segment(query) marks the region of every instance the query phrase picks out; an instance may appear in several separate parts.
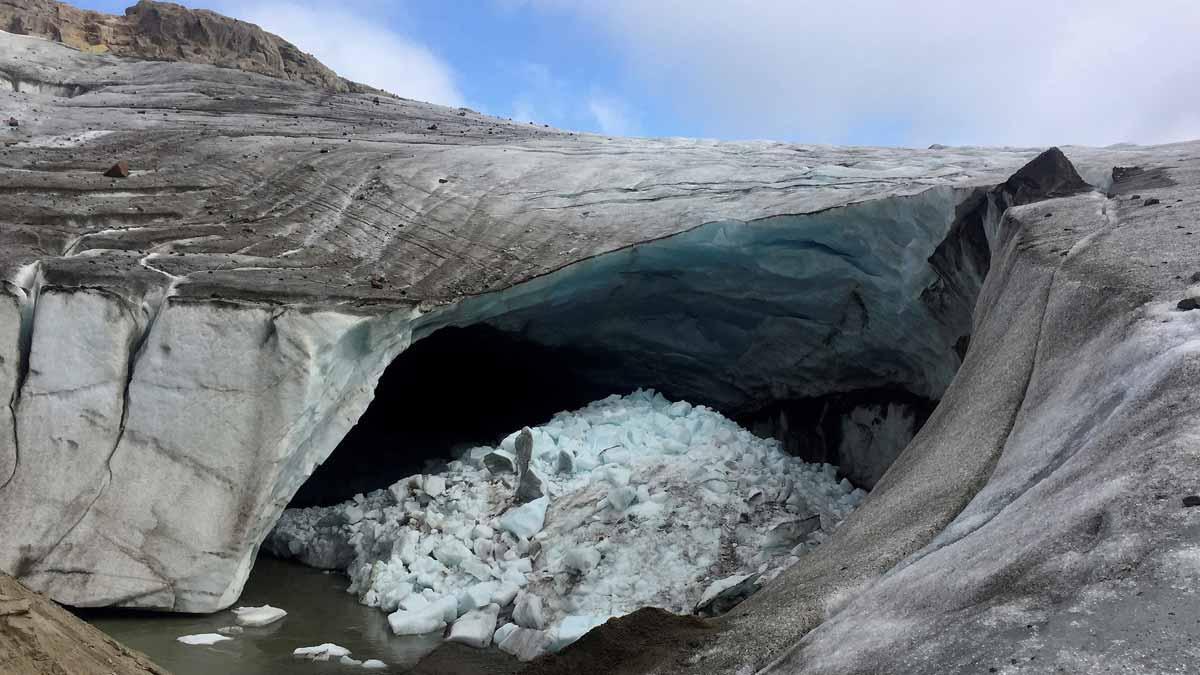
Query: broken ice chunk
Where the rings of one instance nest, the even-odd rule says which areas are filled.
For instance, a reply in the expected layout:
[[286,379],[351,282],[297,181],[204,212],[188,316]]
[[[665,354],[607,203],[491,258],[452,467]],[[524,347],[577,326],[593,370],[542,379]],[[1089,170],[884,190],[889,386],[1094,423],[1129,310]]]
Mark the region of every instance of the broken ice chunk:
[[531,661],[544,654],[548,651],[553,642],[553,637],[546,631],[515,627],[508,632],[503,641],[498,645],[499,649],[515,657],[522,662]]
[[212,645],[218,642],[230,640],[231,638],[215,633],[206,633],[202,634],[185,635],[178,637],[176,641],[189,645],[194,645],[205,646]]
[[401,609],[388,615],[388,623],[395,635],[420,635],[442,630],[446,624],[444,607],[440,604],[427,603],[425,606],[410,610]]
[[283,618],[288,614],[285,610],[267,605],[259,607],[239,607],[233,610],[235,617],[235,621],[238,625],[248,627],[259,627],[268,625]]
[[517,599],[513,614],[513,619],[518,626],[528,628],[540,630],[545,627],[541,598],[528,592],[522,592]]
[[608,490],[607,497],[609,503],[617,512],[622,512],[629,508],[637,499],[637,492],[635,488],[626,485],[621,487],[615,487]]
[[429,475],[424,478],[423,487],[424,492],[431,497],[439,497],[445,490],[446,484],[445,477],[438,475]]
[[550,631],[553,640],[550,649],[555,652],[559,651],[576,641],[592,629],[605,623],[611,617],[605,616],[579,615],[567,615]]
[[493,638],[493,643],[499,646],[508,636],[513,631],[519,627],[513,623],[506,623],[495,630]]
[[498,605],[490,604],[483,608],[472,610],[466,613],[453,624],[448,640],[452,642],[458,642],[474,648],[485,648],[491,644],[492,639],[500,609]]
[[324,643],[316,646],[298,648],[293,651],[293,657],[317,661],[328,661],[332,658],[341,658],[350,654],[350,650],[332,643]]
[[375,659],[368,659],[361,664],[361,668],[372,670],[387,669],[387,664],[381,660]]
[[589,546],[581,546],[569,550],[563,559],[563,563],[564,567],[571,571],[581,574],[585,574],[589,572],[599,564],[601,557],[600,552],[593,547]]
[[544,525],[546,512],[549,502],[548,497],[541,497],[521,506],[511,509],[500,518],[499,525],[502,529],[509,532],[517,537],[528,539],[540,531]]

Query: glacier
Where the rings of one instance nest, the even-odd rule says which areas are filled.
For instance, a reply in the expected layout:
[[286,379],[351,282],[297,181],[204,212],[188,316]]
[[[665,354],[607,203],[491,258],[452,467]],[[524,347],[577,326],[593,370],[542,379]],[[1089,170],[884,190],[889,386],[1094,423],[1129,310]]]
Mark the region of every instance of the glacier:
[[[66,604],[206,613],[234,605],[260,546],[316,466],[353,448],[335,450],[367,409],[388,366],[452,329],[481,326],[545,348],[577,348],[616,367],[595,367],[582,358],[552,375],[623,392],[642,386],[713,408],[813,463],[834,462],[872,493],[827,538],[732,611],[709,621],[714,639],[643,654],[660,672],[977,672],[1018,659],[1079,672],[1107,663],[1130,671],[1188,669],[1191,627],[1166,617],[1196,615],[1193,495],[1199,490],[1194,415],[1200,269],[1195,253],[1197,145],[1030,148],[841,148],[782,143],[610,138],[536,127],[411,101],[336,94],[235,70],[80,53],[49,41],[0,32],[0,69],[10,81],[47,83],[0,93],[8,114],[21,118],[0,147],[0,397],[0,570]],[[536,651],[552,644],[538,629],[519,627],[502,636],[514,651]],[[100,174],[123,157],[135,171],[121,182]],[[323,555],[349,565],[358,552],[331,546]],[[564,633],[587,631],[594,617],[578,615]],[[594,628],[602,634],[636,620],[630,614]],[[569,558],[578,571],[595,560],[586,550]],[[617,490],[612,499],[637,509],[637,495]]]

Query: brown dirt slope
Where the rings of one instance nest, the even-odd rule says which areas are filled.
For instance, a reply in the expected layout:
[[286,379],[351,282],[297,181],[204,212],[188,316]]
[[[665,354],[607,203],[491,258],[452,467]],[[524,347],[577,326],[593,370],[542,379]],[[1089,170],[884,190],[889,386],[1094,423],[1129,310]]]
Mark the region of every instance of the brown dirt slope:
[[182,61],[243,70],[289,80],[305,82],[335,92],[367,93],[378,90],[342,78],[315,58],[283,39],[252,24],[226,17],[211,11],[190,9],[176,4],[141,0],[120,16],[79,9],[54,0],[0,0],[0,30],[16,34],[36,36],[62,43],[82,51],[161,61]]
[[87,624],[42,595],[30,591],[10,577],[0,574],[0,675],[124,675],[169,674],[142,654],[126,648],[97,629]]

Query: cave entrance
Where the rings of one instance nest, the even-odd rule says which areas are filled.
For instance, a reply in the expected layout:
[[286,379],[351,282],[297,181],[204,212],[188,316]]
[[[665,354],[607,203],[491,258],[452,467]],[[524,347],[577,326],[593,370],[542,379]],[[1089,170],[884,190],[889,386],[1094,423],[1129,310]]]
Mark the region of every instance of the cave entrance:
[[748,222],[716,221],[674,236],[592,258],[505,290],[468,299],[423,318],[410,348],[398,356],[379,381],[374,400],[357,425],[296,495],[292,506],[327,505],[386,486],[406,476],[427,471],[426,461],[450,459],[455,449],[495,444],[505,435],[612,394],[652,387],[669,399],[706,405],[762,436],[778,438],[789,452],[811,462],[833,463],[854,483],[869,490],[920,428],[961,364],[975,302],[989,263],[984,221],[989,203],[984,189],[961,193],[937,187],[917,195],[857,204],[831,211]]
[[326,506],[387,486],[402,478],[429,470],[454,458],[455,452],[481,445],[494,445],[514,430],[547,422],[558,411],[573,409],[615,392],[590,378],[586,372],[605,368],[604,356],[542,345],[490,326],[478,324],[467,327],[445,327],[418,341],[394,359],[379,380],[371,405],[327,460],[318,467],[293,498],[290,507]]

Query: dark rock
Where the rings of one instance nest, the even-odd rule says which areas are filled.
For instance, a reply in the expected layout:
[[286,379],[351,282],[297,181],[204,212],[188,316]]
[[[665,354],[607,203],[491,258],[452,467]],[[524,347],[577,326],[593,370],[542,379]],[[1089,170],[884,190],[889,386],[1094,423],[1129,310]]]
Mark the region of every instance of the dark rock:
[[444,184],[448,182],[448,179],[444,178],[437,179],[440,184]]
[[516,470],[518,481],[515,497],[518,503],[525,503],[543,497],[542,481],[530,467],[532,457],[533,441],[531,430],[526,426],[519,434],[515,442]]
[[998,188],[1008,199],[1009,205],[1023,205],[1047,199],[1072,195],[1090,190],[1091,186],[1081,178],[1075,168],[1058,147],[1051,147],[1025,165]]
[[386,278],[382,275],[376,275],[370,278],[370,284],[372,288],[377,289],[383,289],[386,282]]
[[19,122],[15,117],[10,117],[6,122],[7,126],[12,127],[19,127]]
[[1200,309],[1200,298],[1193,298],[1186,298],[1177,304],[1177,309],[1181,311],[1188,311]]
[[1160,204],[1160,200],[1155,198],[1148,198],[1143,202],[1143,206],[1150,206]]
[[1194,272],[1190,278],[1190,283],[1200,283],[1200,272]]
[[483,465],[494,475],[499,475],[503,473],[514,473],[516,469],[514,459],[509,453],[502,451],[493,451],[484,456],[482,460]]
[[1188,508],[1200,506],[1200,495],[1190,495],[1183,498],[1182,501],[1183,506]]
[[427,127],[427,130],[436,130],[438,129],[438,125],[436,124],[432,124]]
[[127,160],[120,160],[109,168],[103,175],[107,177],[118,178],[128,178],[130,174],[129,166]]

